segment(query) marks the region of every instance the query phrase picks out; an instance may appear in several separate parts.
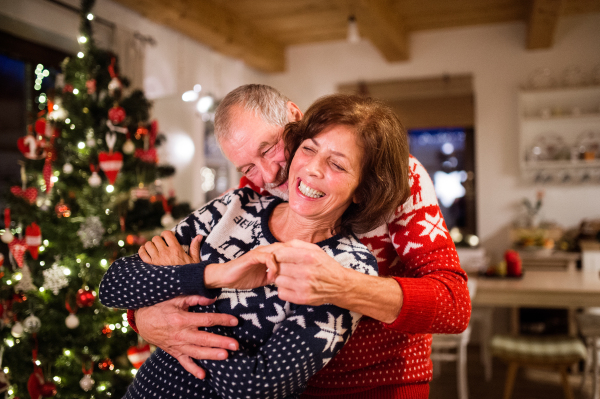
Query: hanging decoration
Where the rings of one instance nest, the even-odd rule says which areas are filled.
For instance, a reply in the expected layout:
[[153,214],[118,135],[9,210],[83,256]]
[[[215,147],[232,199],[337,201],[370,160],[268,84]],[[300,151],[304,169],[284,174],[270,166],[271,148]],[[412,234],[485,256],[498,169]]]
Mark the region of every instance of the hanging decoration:
[[165,213],[161,218],[161,222],[162,226],[168,229],[174,227],[175,223],[175,221],[171,213],[171,208],[168,203],[167,199],[163,197],[162,202],[163,208],[165,212]]
[[86,218],[84,222],[81,224],[77,234],[82,242],[84,248],[89,248],[94,247],[100,244],[103,235],[105,230],[99,217],[97,216],[91,216]]
[[77,306],[71,306],[71,305],[67,299],[65,302],[65,306],[69,314],[65,320],[65,325],[70,329],[74,329],[78,327],[80,323],[79,318],[76,316]]
[[45,140],[41,136],[37,137],[34,134],[30,133],[23,137],[19,138],[17,142],[17,147],[23,154],[26,158],[34,160],[42,159],[46,156],[45,145]]
[[1,239],[5,244],[9,244],[14,240],[14,236],[13,235],[10,231],[11,220],[10,215],[10,208],[6,207],[4,211],[5,227],[5,232],[2,234]]
[[111,184],[114,184],[116,180],[118,174],[123,165],[123,155],[119,152],[113,152],[114,145],[116,144],[116,134],[111,132],[106,134],[106,143],[109,149],[108,153],[104,152],[100,152],[98,156],[100,169],[102,169]]
[[88,184],[89,183],[91,187],[98,187],[102,184],[102,180],[100,176],[98,174],[94,165],[90,165],[90,168],[92,172],[92,174],[88,180]]
[[74,168],[72,164],[68,162],[66,162],[63,166],[63,173],[64,173],[68,175],[72,173]]
[[135,151],[135,145],[131,139],[129,133],[127,133],[126,140],[122,148],[123,153],[130,155],[131,154]]
[[37,287],[33,284],[30,270],[27,264],[23,262],[22,271],[21,270],[22,275],[21,279],[17,285],[15,285],[15,291],[27,292],[37,290]]
[[89,369],[85,368],[85,364],[86,363],[82,362],[82,370],[84,374],[84,376],[80,381],[80,385],[83,390],[87,392],[91,390],[92,389],[95,382],[92,378],[91,375],[93,371],[93,364],[92,362]]
[[65,271],[63,267],[59,267],[56,261],[52,266],[52,267],[47,269],[42,272],[44,277],[44,281],[43,286],[47,289],[53,292],[54,295],[58,295],[59,290],[69,285],[69,281],[65,274]]
[[66,217],[64,218],[66,218],[71,216],[71,212],[70,207],[66,204],[65,203],[63,199],[61,199],[57,205],[55,207],[55,212],[58,218]]
[[143,137],[144,137],[149,134],[149,130],[144,126],[141,124],[140,124],[137,129],[135,134],[135,138],[139,140],[140,139]]
[[22,323],[18,321],[15,321],[15,322],[11,329],[11,335],[16,338],[21,338],[24,334],[24,329]]
[[76,297],[76,302],[78,306],[82,308],[84,307],[88,307],[92,306],[96,298],[96,294],[95,291],[91,291],[88,289],[83,289],[83,288],[78,290]]
[[86,81],[86,87],[88,95],[91,95],[95,93],[96,91],[96,80],[94,79],[90,79]]
[[39,366],[35,365],[35,359],[34,362],[34,372],[30,375],[27,386],[29,394],[31,399],[42,399],[42,387],[45,382],[45,380],[42,369]]
[[114,369],[114,365],[111,359],[109,358],[105,358],[98,363],[98,368],[103,371],[107,371],[112,370]]
[[32,187],[25,189],[20,188],[22,187],[16,186],[11,186],[10,191],[14,196],[23,198],[25,200],[32,204],[36,201],[38,195],[38,191],[36,188]]
[[28,333],[36,333],[40,330],[41,326],[41,321],[38,317],[33,314],[32,314],[26,318],[23,322],[23,327],[25,332]]
[[138,158],[144,162],[154,164],[158,163],[158,158],[157,153],[155,148],[152,148],[148,150],[144,150],[144,149],[139,148],[135,150],[134,157]]
[[126,113],[124,108],[115,104],[108,112],[108,117],[111,122],[115,125],[117,125],[124,121],[126,117]]
[[25,239],[18,238],[14,237],[14,239],[8,244],[9,250],[16,262],[19,267],[23,267],[24,261],[24,255],[27,249],[27,247]]
[[149,344],[141,342],[139,342],[137,346],[133,346],[129,348],[127,352],[127,356],[129,360],[135,369],[139,369],[146,359],[151,356],[150,348]]
[[34,222],[26,228],[25,235],[25,239],[27,247],[33,259],[38,260],[38,250],[42,243],[42,239],[41,230],[37,223]]
[[108,70],[111,77],[111,80],[108,85],[108,92],[111,97],[120,98],[122,90],[122,84],[120,80],[117,75],[116,68],[116,59],[114,56],[111,60],[111,64],[108,66]]

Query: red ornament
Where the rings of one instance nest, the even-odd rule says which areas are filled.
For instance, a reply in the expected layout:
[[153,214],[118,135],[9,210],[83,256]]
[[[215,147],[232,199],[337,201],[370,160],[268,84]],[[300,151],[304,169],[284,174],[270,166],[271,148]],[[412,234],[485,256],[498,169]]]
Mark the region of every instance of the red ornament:
[[45,149],[45,141],[43,138],[39,139],[35,135],[31,134],[27,134],[26,136],[18,139],[17,144],[18,148],[23,154],[26,158],[35,160],[44,158],[46,156]]
[[42,399],[42,386],[44,385],[45,381],[42,369],[37,366],[34,366],[34,371],[30,376],[27,384],[27,388],[31,399]]
[[102,333],[108,337],[109,338],[110,338],[112,334],[112,330],[110,329],[109,325],[105,325],[102,330]]
[[99,165],[100,169],[104,172],[110,183],[110,184],[114,184],[116,180],[118,174],[123,165],[123,155],[119,152],[115,152],[109,153],[105,152],[101,152],[98,157],[99,161]]
[[45,118],[38,118],[35,123],[35,127],[34,128],[35,132],[39,135],[47,135],[46,132],[47,124],[49,127]]
[[73,85],[69,84],[65,84],[63,88],[63,92],[65,93],[67,92],[72,93],[74,88]]
[[119,124],[125,120],[126,116],[125,110],[121,107],[119,106],[115,106],[109,110],[108,115],[109,120],[114,124]]
[[91,79],[87,81],[86,82],[86,86],[88,94],[90,95],[96,92],[96,81],[95,79]]
[[27,298],[25,294],[21,292],[17,293],[14,293],[12,299],[14,301],[18,303],[21,303],[27,300]]
[[26,228],[25,237],[26,244],[29,251],[33,258],[33,259],[38,260],[38,249],[42,242],[41,229],[35,222]]
[[19,267],[23,267],[23,260],[26,249],[27,251],[26,239],[18,239],[16,236],[8,245],[9,249],[17,263]]
[[136,149],[134,156],[138,158],[147,163],[158,163],[158,158],[157,153],[155,148],[152,148],[148,150],[144,150],[140,148],[141,149]]
[[46,193],[48,193],[51,189],[53,185],[53,183],[51,180],[52,176],[52,172],[51,157],[47,157],[44,164],[43,171],[43,177],[45,182],[46,188]]
[[127,352],[127,356],[129,360],[132,364],[135,369],[139,369],[144,362],[150,355],[150,348],[149,344],[144,344],[146,345],[133,346],[129,348]]
[[50,397],[54,397],[57,393],[57,389],[55,384],[51,381],[47,381],[42,385],[41,390],[41,395],[46,398]]
[[69,206],[64,203],[64,200],[61,199],[59,203],[55,206],[55,211],[57,215],[57,217],[61,218],[62,217],[70,217],[71,213]]
[[158,134],[158,122],[155,120],[154,119],[151,123],[150,127],[149,136],[149,143],[150,147],[153,147],[157,136]]
[[102,360],[101,360],[98,365],[98,368],[103,371],[112,370],[114,369],[114,365],[111,359],[110,358],[106,358]]
[[21,197],[28,201],[31,205],[32,204],[36,201],[38,193],[37,189],[33,187],[28,188],[24,190],[20,189],[22,188],[18,186],[12,186],[10,189],[11,193],[17,197]]
[[522,262],[520,256],[518,252],[513,250],[509,250],[505,252],[505,259],[507,267],[507,276],[520,277],[522,274]]
[[[0,254],[0,267],[2,267],[4,263],[4,256],[1,252]],[[3,277],[4,274],[2,272],[2,276],[0,276],[0,278]]]
[[76,296],[76,302],[77,304],[80,308],[92,306],[96,298],[96,293],[93,291],[81,289],[79,289]]

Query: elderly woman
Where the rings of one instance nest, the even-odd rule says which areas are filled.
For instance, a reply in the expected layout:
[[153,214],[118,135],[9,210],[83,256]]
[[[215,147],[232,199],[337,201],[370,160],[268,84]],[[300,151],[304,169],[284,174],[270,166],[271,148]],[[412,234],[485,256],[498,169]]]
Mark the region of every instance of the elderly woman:
[[[315,244],[345,267],[373,275],[378,271],[375,258],[354,234],[367,232],[385,221],[408,196],[408,146],[405,131],[392,111],[377,101],[357,96],[335,95],[320,99],[310,107],[301,121],[288,125],[285,131],[286,148],[292,160],[288,165],[289,203],[275,197],[263,197],[248,188],[239,189],[211,202],[182,221],[175,229],[175,236],[167,231],[140,250],[141,254],[155,265],[145,263],[137,256],[118,260],[110,267],[100,287],[100,300],[107,306],[133,309],[154,304],[181,295],[199,294],[206,297],[218,297],[215,303],[191,308],[190,311],[227,313],[239,316],[241,322],[236,328],[212,327],[205,330],[233,337],[240,343],[240,350],[232,352],[226,360],[199,362],[210,373],[206,379],[200,380],[191,375],[171,356],[159,349],[141,367],[127,393],[127,398],[160,397],[236,398],[243,397],[293,397],[302,393],[309,378],[326,365],[341,348],[357,325],[361,315],[332,305],[310,306],[296,305],[280,300],[273,282],[279,267],[272,252],[277,243],[299,240]],[[160,267],[163,251],[175,252],[181,261],[179,266]],[[190,255],[186,254],[179,244],[190,247]],[[196,255],[201,240],[201,254]]]

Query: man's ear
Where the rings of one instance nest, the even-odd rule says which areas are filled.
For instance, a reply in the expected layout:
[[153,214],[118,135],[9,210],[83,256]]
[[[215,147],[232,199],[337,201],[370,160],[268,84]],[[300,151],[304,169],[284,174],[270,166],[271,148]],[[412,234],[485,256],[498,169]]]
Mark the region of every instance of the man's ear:
[[290,101],[288,101],[286,105],[287,105],[288,111],[288,122],[296,122],[302,119],[303,115],[303,114],[299,108],[296,104]]

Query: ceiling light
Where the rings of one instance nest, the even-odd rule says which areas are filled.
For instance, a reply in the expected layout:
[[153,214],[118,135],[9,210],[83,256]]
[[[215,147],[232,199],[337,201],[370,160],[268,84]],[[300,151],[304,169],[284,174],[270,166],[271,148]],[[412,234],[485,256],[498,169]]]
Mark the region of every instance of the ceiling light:
[[206,96],[201,97],[197,104],[197,108],[198,112],[203,113],[207,113],[214,103],[214,100],[212,96],[208,95]]
[[348,16],[347,42],[351,43],[357,43],[360,41],[360,37],[357,24],[354,15]]
[[186,102],[192,102],[197,100],[198,98],[198,93],[194,90],[189,90],[182,94],[182,100]]

